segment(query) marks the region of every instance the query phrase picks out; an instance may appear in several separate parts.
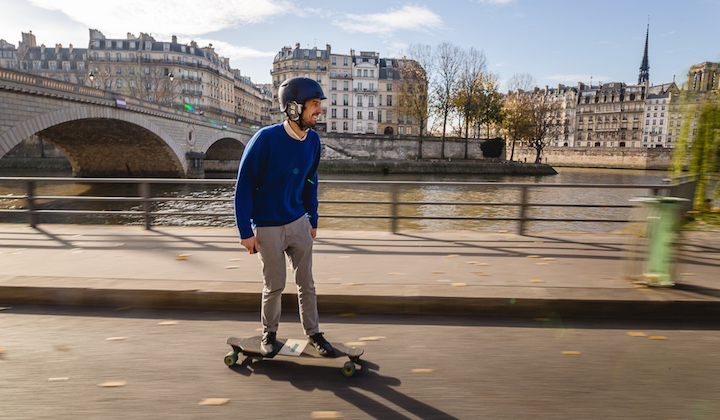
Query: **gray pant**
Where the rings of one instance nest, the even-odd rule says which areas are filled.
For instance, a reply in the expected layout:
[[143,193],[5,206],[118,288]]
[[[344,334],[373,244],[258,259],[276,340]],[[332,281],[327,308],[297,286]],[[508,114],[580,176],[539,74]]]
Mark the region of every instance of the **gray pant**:
[[261,227],[255,227],[255,234],[258,244],[264,285],[263,290],[261,317],[264,332],[277,332],[282,309],[281,298],[286,282],[286,254],[291,266],[298,292],[299,310],[303,329],[308,336],[319,332],[319,320],[316,294],[312,272],[312,253],[313,239],[311,235],[311,225],[307,218],[304,216],[283,226]]

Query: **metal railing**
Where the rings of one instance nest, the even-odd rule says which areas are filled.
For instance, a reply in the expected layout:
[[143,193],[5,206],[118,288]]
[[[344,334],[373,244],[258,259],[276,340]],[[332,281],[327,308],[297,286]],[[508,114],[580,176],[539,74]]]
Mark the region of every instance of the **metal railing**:
[[[694,183],[694,179],[686,179],[670,184],[568,184],[469,182],[434,182],[329,180],[321,181],[319,185],[339,185],[362,186],[375,189],[388,187],[390,200],[320,200],[321,218],[356,219],[389,219],[390,231],[394,233],[398,232],[398,220],[504,221],[517,222],[517,233],[523,235],[529,222],[559,222],[628,223],[630,219],[548,217],[530,217],[528,209],[542,207],[569,208],[634,208],[633,204],[551,203],[531,202],[531,191],[556,188],[577,189],[646,189],[649,195],[680,196],[687,194],[688,186]],[[0,214],[25,214],[31,227],[37,227],[40,216],[49,214],[113,216],[133,216],[142,218],[147,229],[151,228],[153,218],[159,216],[204,216],[227,217],[233,216],[232,212],[173,211],[153,210],[152,203],[179,201],[190,202],[213,202],[232,203],[233,199],[213,197],[160,197],[151,195],[151,184],[185,184],[234,185],[235,179],[188,179],[88,178],[34,177],[0,177],[2,183],[10,182],[24,185],[25,194],[0,195],[0,206],[3,200],[24,200],[25,204],[22,208],[0,208]],[[404,201],[399,199],[402,187],[429,187],[490,187],[494,189],[513,189],[517,191],[517,202]],[[137,196],[74,196],[70,195],[48,196],[36,195],[38,183],[126,184],[137,184]],[[513,216],[494,217],[476,216],[450,216],[402,215],[400,209],[407,206],[423,206],[427,205],[437,206],[516,207],[518,212]],[[39,208],[38,203],[44,200],[50,200],[140,203],[142,208],[138,210],[78,210]],[[322,206],[328,204],[348,204],[358,206],[380,205],[389,207],[388,214],[322,214]]]

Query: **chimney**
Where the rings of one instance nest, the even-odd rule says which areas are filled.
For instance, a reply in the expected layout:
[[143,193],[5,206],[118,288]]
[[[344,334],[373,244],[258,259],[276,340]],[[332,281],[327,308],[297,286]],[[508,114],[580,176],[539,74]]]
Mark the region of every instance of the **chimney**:
[[55,47],[55,54],[58,54],[61,48],[62,48],[62,44],[56,44]]
[[46,48],[45,44],[41,44],[40,48],[41,52],[41,54],[44,54]]
[[177,37],[176,35],[172,35],[172,43],[176,44],[177,42]]
[[300,43],[296,43],[295,48],[298,49],[300,48]]
[[73,45],[71,44],[69,44],[69,53],[72,54],[73,50]]

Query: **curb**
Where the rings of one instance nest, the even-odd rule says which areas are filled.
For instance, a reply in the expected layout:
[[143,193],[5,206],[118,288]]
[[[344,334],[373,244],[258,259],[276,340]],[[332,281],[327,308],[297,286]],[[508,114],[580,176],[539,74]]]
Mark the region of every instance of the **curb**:
[[[337,295],[324,294],[318,296],[318,308],[321,313],[338,314],[406,315],[423,316],[492,317],[608,319],[697,320],[720,320],[720,301],[674,300],[619,300],[557,299],[478,297]],[[189,290],[102,289],[97,288],[2,286],[0,290],[0,304],[47,305],[93,307],[255,312],[260,312],[261,294],[256,292],[224,292]],[[282,302],[284,311],[298,311],[297,294],[284,293]]]

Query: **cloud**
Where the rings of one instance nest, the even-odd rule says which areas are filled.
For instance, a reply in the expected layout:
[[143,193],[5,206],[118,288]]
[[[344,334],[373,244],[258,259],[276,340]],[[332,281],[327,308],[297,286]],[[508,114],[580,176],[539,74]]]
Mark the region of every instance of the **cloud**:
[[259,23],[290,12],[293,8],[288,0],[206,0],[202,1],[180,0],[155,0],[151,1],[137,0],[125,0],[119,3],[111,3],[100,5],[97,1],[83,0],[28,0],[33,5],[43,9],[60,11],[71,19],[88,27],[100,29],[109,38],[124,38],[128,31],[152,32],[156,36],[169,38],[172,34],[192,36],[213,32],[228,28]]
[[[234,45],[226,42],[212,39],[198,38],[200,39],[192,39],[198,43],[198,45],[203,47],[211,44],[218,55],[229,58],[232,60],[241,60],[249,58],[261,58],[274,57],[277,53],[277,51],[266,52],[247,47]],[[189,38],[181,41],[188,44],[191,40]]]
[[352,32],[358,32],[372,34],[379,34],[386,35],[399,30],[420,31],[426,31],[432,29],[439,29],[444,25],[439,15],[424,6],[405,5],[401,8],[382,13],[367,14],[363,15],[351,14],[347,14],[339,19],[334,24],[347,31]]

